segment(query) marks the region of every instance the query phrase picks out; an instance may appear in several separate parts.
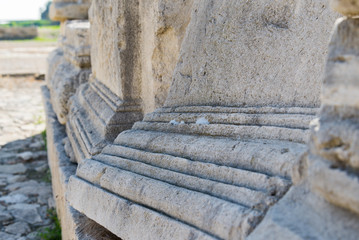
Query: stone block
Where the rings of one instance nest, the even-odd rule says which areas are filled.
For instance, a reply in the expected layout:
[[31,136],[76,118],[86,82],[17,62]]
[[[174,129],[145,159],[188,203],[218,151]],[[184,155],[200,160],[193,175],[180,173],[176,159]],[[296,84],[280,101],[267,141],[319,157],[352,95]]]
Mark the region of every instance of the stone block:
[[61,47],[53,52],[48,59],[48,69],[47,84],[50,89],[52,98],[53,106],[60,122],[64,125],[67,121],[68,107],[68,100],[76,91],[79,85],[88,81],[91,71],[89,35],[89,22],[84,20],[75,20],[73,21],[68,21],[63,24],[63,35],[61,41]]
[[163,106],[169,90],[172,80],[173,71],[176,65],[179,55],[180,48],[189,22],[191,18],[191,11],[194,0],[180,1],[159,0],[149,1],[140,1],[141,39],[141,70],[143,107],[144,113],[149,113],[159,107]]
[[352,17],[354,16],[358,16],[359,14],[359,1],[357,0],[330,0],[331,7],[336,11],[346,16]]
[[53,2],[50,7],[50,11],[49,16],[53,21],[62,21],[80,19],[87,19],[88,17],[88,10],[90,6],[91,2],[91,0],[59,0],[57,1],[53,1]]
[[38,36],[38,32],[36,27],[0,27],[0,40],[12,40],[31,39],[35,38]]
[[82,86],[72,100],[67,128],[70,146],[66,147],[69,155],[74,156],[73,161],[80,161],[100,152],[103,147],[109,142],[113,141],[119,132],[130,128],[134,122],[142,119],[141,97],[140,86],[141,88],[140,72],[139,49],[139,8],[137,2],[105,0],[107,1],[93,1],[90,11],[90,21],[91,25],[90,38],[92,43],[91,50],[91,55],[92,75],[89,83]]
[[64,126],[58,122],[57,117],[51,106],[49,90],[44,86],[42,89],[44,103],[47,119],[46,119],[48,155],[48,159],[52,177],[52,184],[53,194],[55,198],[57,212],[61,222],[63,239],[69,239],[73,240],[82,239],[95,240],[103,238],[117,240],[117,238],[107,230],[100,226],[69,206],[68,202],[66,200],[66,192],[67,186],[70,176],[75,174],[76,170],[76,165],[70,162],[64,150],[63,139],[67,137]]
[[[312,122],[309,145],[309,150],[302,158],[300,165],[295,168],[296,184],[268,213],[261,223],[249,237],[250,240],[260,239],[358,239],[359,233],[357,226],[359,219],[359,186],[358,169],[359,165],[358,154],[358,106],[357,97],[359,93],[357,85],[359,64],[358,59],[359,54],[358,41],[359,26],[358,19],[343,18],[336,22],[330,44],[322,91],[322,104],[318,119]],[[335,1],[339,4],[348,4],[348,1]]]
[[[164,106],[147,115],[130,130],[120,133],[112,143],[107,143],[98,148],[91,157],[80,162],[76,174],[69,180],[68,199],[73,207],[123,239],[244,239],[254,230],[271,206],[281,199],[291,186],[292,170],[298,163],[298,158],[308,150],[305,144],[309,136],[309,122],[314,119],[320,105],[320,76],[324,68],[325,49],[335,15],[329,12],[327,1],[231,1],[198,1],[191,2],[191,17],[181,48],[170,91]],[[98,58],[94,74],[104,85],[123,97],[123,85],[115,87],[116,79],[111,72],[101,72],[108,67],[112,72],[117,65],[100,65],[105,63]],[[108,10],[110,2],[94,1],[90,13],[93,22],[105,20],[95,13],[99,9]],[[79,125],[87,125],[88,119],[84,116],[78,118]],[[82,137],[89,140],[97,138],[94,131]],[[119,42],[120,49],[127,49],[126,41]],[[116,1],[125,7],[134,2]],[[95,99],[88,91],[83,98]],[[117,66],[119,76],[125,71]],[[94,47],[95,51],[105,54],[101,49]],[[164,32],[173,30],[162,28]],[[112,42],[106,46],[116,45]]]
[[74,20],[72,21],[66,21],[64,28],[64,36],[61,40],[60,44],[65,54],[65,58],[75,66],[83,68],[87,68],[91,67],[90,50],[91,52],[90,40],[89,35],[90,25],[89,21],[85,20]]

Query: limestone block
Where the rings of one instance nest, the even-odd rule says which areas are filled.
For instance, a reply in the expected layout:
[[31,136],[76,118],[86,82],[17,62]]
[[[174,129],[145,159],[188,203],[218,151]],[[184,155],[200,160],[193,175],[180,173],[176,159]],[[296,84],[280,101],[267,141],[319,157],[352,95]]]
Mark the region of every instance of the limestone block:
[[118,0],[109,0],[101,1],[97,0],[92,2],[91,8],[89,12],[90,16],[91,30],[91,39],[92,45],[91,50],[93,73],[93,77],[103,84],[122,100],[132,99],[137,100],[140,95],[140,86],[141,82],[140,78],[139,43],[139,35],[140,31],[138,0],[134,1]]
[[[326,1],[240,1],[236,0],[220,1],[206,1],[196,0],[191,7],[191,19],[184,38],[169,95],[164,106],[145,116],[143,120],[134,124],[131,130],[120,133],[115,140],[91,157],[80,162],[76,175],[70,179],[68,200],[73,207],[123,239],[188,239],[191,233],[193,239],[244,239],[254,230],[271,206],[281,199],[290,187],[292,170],[298,163],[298,157],[307,151],[305,144],[309,135],[309,122],[313,120],[318,109],[320,82],[317,78],[323,72],[326,43],[335,16],[329,12]],[[88,121],[80,116],[78,125],[85,125]],[[91,12],[100,7],[98,2],[91,7]],[[86,134],[87,139],[95,138],[94,134]],[[103,81],[105,86],[110,87],[113,83]],[[89,92],[83,95],[95,99]],[[106,76],[96,72],[95,76]]]
[[89,83],[84,84],[80,86],[76,94],[71,100],[69,112],[68,124],[66,125],[71,147],[68,154],[75,157],[71,160],[79,162],[94,155],[99,153],[105,145],[112,141],[116,137],[118,133],[131,128],[134,122],[142,119],[142,114],[140,106],[136,104],[123,102],[110,90],[100,82],[92,78]]
[[312,191],[318,194],[331,203],[356,213],[359,214],[359,180],[358,176],[359,162],[358,142],[359,136],[358,126],[359,106],[357,99],[359,92],[358,84],[359,68],[359,49],[358,45],[359,29],[359,19],[344,18],[337,21],[335,27],[329,47],[329,53],[323,87],[323,91],[322,95],[323,101],[319,120],[313,125],[312,129],[310,145],[310,154],[308,158],[308,179],[312,187]]
[[141,120],[143,116],[141,105],[141,67],[139,55],[140,51],[140,38],[139,7],[137,1],[117,0],[111,0],[101,1],[97,0],[92,2],[90,10],[90,21],[91,25],[90,38],[92,43],[91,50],[91,56],[92,74],[89,84],[82,86],[72,100],[69,119],[70,119],[67,130],[71,147],[67,147],[69,155],[73,155],[78,162],[100,152],[103,147],[109,142],[112,142],[119,132],[131,128],[134,122]]
[[89,76],[92,70],[88,69],[82,69],[73,65],[65,59],[59,64],[53,77],[53,88],[50,89],[51,93],[53,106],[60,122],[63,124],[65,124],[67,120],[68,110],[68,102],[71,96],[75,93],[77,88],[82,84],[88,81]]
[[191,11],[194,0],[180,1],[158,0],[152,1],[140,0],[140,7],[141,29],[142,42],[141,46],[142,76],[142,93],[144,113],[148,113],[163,105],[168,93],[172,80],[172,74],[177,62],[181,45],[189,22],[191,17]]
[[49,15],[51,20],[57,21],[61,21],[79,19],[87,19],[88,17],[88,10],[90,6],[91,2],[91,0],[56,0],[58,1],[53,1],[53,2],[50,7],[50,11]]
[[90,25],[89,21],[85,20],[75,20],[71,21],[66,21],[64,29],[64,37],[61,42],[61,46],[65,54],[66,59],[74,65],[83,68],[88,68],[91,66],[90,51],[91,48],[89,35]]
[[53,106],[58,116],[59,121],[63,124],[65,124],[67,120],[68,108],[68,100],[76,91],[79,85],[88,81],[91,71],[89,35],[89,22],[84,20],[83,21],[76,20],[72,21],[68,21],[63,24],[63,35],[60,41],[61,43],[61,47],[53,52],[48,59],[48,69],[47,84],[51,92]]
[[[359,73],[359,19],[349,19],[341,18],[336,23],[335,28],[329,47],[329,53],[325,75],[323,86],[322,99],[324,105],[338,108],[330,110],[335,113],[335,110],[343,112],[344,111],[349,115],[351,111],[347,108],[359,109],[359,102],[357,96],[359,89],[358,77]],[[339,109],[345,106],[344,110]],[[351,112],[355,113],[356,111],[352,110]],[[349,116],[341,116],[344,117],[351,117]]]
[[311,192],[307,183],[300,184],[302,185],[292,187],[282,200],[281,200],[269,210],[266,216],[254,231],[249,235],[248,240],[268,240],[286,239],[301,240],[312,239],[327,240],[344,239],[353,240],[358,239],[359,234],[357,226],[359,219],[357,215],[329,203],[319,196]]
[[331,7],[336,11],[346,16],[358,16],[359,14],[359,1],[357,0],[330,0]]
[[12,28],[4,27],[0,27],[0,40],[10,40],[29,39],[35,38],[38,36],[38,32],[36,27],[10,27]]
[[57,69],[58,65],[62,62],[64,58],[64,54],[62,49],[61,46],[50,53],[47,59],[47,71],[45,76],[46,84],[50,90],[54,85],[53,78],[54,80],[54,75]]
[[73,240],[84,239],[92,240],[103,239],[112,239],[116,240],[117,238],[107,230],[92,221],[69,206],[65,196],[68,182],[70,176],[75,174],[76,169],[76,165],[70,162],[64,151],[63,140],[66,136],[65,127],[58,122],[57,117],[52,108],[49,90],[43,86],[42,91],[46,115],[46,121],[48,156],[52,179],[52,187],[55,198],[57,213],[61,222],[63,239],[69,239]]
[[[196,11],[192,14],[192,18],[184,41],[192,44],[183,44],[169,95],[164,106],[205,105],[236,106],[293,106],[320,107],[321,76],[323,72],[327,45],[330,31],[336,17],[330,10],[327,1],[302,0],[256,1],[213,1],[197,1],[193,7]],[[226,9],[226,13],[222,13],[222,9]]]
[[250,240],[260,239],[358,239],[359,233],[357,226],[359,219],[358,137],[358,110],[357,97],[359,93],[357,85],[359,64],[358,60],[359,52],[357,47],[359,27],[357,19],[339,19],[336,23],[329,47],[329,54],[323,82],[322,105],[319,118],[312,122],[309,150],[302,158],[301,164],[297,167],[296,180],[297,186],[293,187],[279,203],[271,209],[261,223],[249,237]]
[[309,167],[309,180],[311,184],[313,191],[319,193],[326,200],[333,204],[349,210],[359,215],[359,180],[357,176],[348,174],[346,171],[339,168],[336,168],[327,161],[323,161],[322,159],[309,159],[311,164]]

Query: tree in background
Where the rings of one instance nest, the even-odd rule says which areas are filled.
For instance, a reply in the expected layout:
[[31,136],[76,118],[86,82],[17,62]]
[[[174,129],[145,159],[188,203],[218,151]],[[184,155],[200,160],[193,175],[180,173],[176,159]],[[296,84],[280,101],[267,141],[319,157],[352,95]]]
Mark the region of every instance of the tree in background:
[[41,19],[44,20],[50,20],[49,17],[49,10],[51,3],[51,1],[50,1],[46,4],[45,9],[40,9],[41,13]]

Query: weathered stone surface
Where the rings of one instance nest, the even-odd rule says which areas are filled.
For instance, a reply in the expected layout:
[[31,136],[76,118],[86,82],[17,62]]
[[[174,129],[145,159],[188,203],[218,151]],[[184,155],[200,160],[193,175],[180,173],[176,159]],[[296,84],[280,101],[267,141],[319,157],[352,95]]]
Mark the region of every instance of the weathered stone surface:
[[20,203],[18,204],[12,205],[8,207],[9,210],[11,214],[15,217],[28,223],[33,224],[41,223],[42,221],[42,219],[38,212],[40,205],[36,204],[28,204]]
[[23,173],[27,170],[24,164],[20,163],[19,164],[7,165],[0,165],[0,173],[11,174],[19,173]]
[[88,68],[91,66],[90,57],[90,44],[89,33],[90,25],[89,21],[85,20],[75,20],[71,21],[66,21],[63,26],[64,30],[63,37],[60,42],[65,55],[65,58],[74,65],[83,68]]
[[359,63],[358,38],[359,28],[358,19],[340,19],[336,23],[329,47],[329,55],[323,83],[322,104],[318,119],[312,122],[308,153],[302,157],[301,163],[294,170],[296,184],[284,198],[275,206],[271,209],[256,230],[250,235],[249,239],[274,239],[358,239],[359,233],[357,226],[359,219],[359,189],[357,139],[358,133],[358,124],[357,119],[359,106],[356,100],[359,93],[357,85]]
[[13,219],[12,215],[11,215],[7,212],[2,210],[1,212],[0,210],[0,222],[7,222],[12,219]]
[[349,212],[341,208],[339,208],[329,203],[322,198],[312,193],[308,190],[308,186],[299,185],[293,187],[285,196],[285,197],[269,210],[266,216],[256,229],[252,233],[247,240],[284,239],[292,239],[296,240],[313,239],[348,239],[353,240],[358,238],[358,230],[357,226],[358,220],[358,215]]
[[320,195],[332,204],[342,207],[359,214],[359,180],[358,176],[359,162],[359,156],[358,147],[359,141],[358,120],[359,102],[356,100],[359,92],[358,78],[359,74],[359,49],[358,45],[359,29],[359,19],[341,19],[337,21],[329,49],[329,54],[323,89],[323,102],[319,120],[314,124],[312,128],[310,156],[308,158],[308,179],[311,184],[312,190]]
[[65,124],[67,120],[68,108],[68,100],[73,95],[80,84],[87,82],[91,72],[89,36],[88,32],[89,30],[89,21],[68,21],[63,24],[63,36],[61,40],[61,49],[56,49],[48,59],[48,69],[47,84],[51,91],[53,106],[57,114],[59,121],[63,124]]
[[185,42],[191,44],[183,44],[179,60],[174,73],[174,79],[165,106],[204,105],[235,106],[294,106],[319,107],[320,103],[319,99],[321,84],[320,77],[324,69],[324,61],[329,35],[334,19],[334,14],[330,12],[327,1],[298,0],[280,1],[197,1],[193,8],[198,10],[193,14]]
[[172,80],[172,74],[177,62],[181,45],[189,22],[191,17],[191,11],[194,0],[180,1],[159,0],[151,1],[142,0],[140,3],[141,35],[142,40],[141,45],[141,59],[142,69],[141,69],[143,108],[144,113],[152,112],[154,109],[162,106],[167,96]]
[[91,2],[91,0],[69,0],[71,1],[65,0],[59,0],[57,1],[53,1],[53,2],[50,7],[50,11],[49,15],[52,20],[57,21],[61,21],[77,19],[87,19],[88,17],[88,10],[90,6]]
[[[142,122],[135,123],[132,130],[122,132],[113,143],[104,147],[101,153],[80,162],[75,177],[69,178],[68,199],[73,207],[107,228],[120,237],[126,239],[138,239],[141,234],[150,239],[187,239],[190,233],[195,238],[243,239],[250,234],[264,216],[269,207],[281,199],[291,185],[291,171],[298,161],[298,157],[306,151],[305,143],[309,135],[308,124],[313,119],[319,105],[320,76],[323,66],[326,43],[335,16],[328,11],[326,1],[277,1],[273,2],[229,1],[196,1],[186,7],[192,9],[191,21],[182,44],[181,52],[174,74],[174,79],[165,106],[146,116]],[[123,72],[122,67],[119,72],[109,74],[103,83],[108,87],[115,87],[116,82],[106,81]],[[90,12],[95,12],[108,6],[103,2],[94,1]],[[140,213],[149,216],[145,223],[137,217]],[[93,14],[94,21],[105,21],[99,15]],[[170,231],[163,231],[153,227],[159,225]],[[83,126],[87,119],[79,118]],[[114,66],[106,65],[112,72]],[[98,59],[98,66],[104,62]],[[182,14],[174,14],[173,19]],[[117,91],[122,92],[122,84]],[[175,225],[178,231],[171,230]]]
[[17,155],[17,157],[21,159],[22,160],[27,161],[32,159],[33,157],[33,153],[28,151],[29,152],[24,152]]
[[16,240],[15,239],[16,236],[11,234],[3,233],[5,232],[0,232],[0,239],[12,240]]
[[330,0],[331,7],[336,11],[346,16],[350,16],[350,17],[359,15],[359,1],[357,0]]
[[[91,43],[92,41],[91,54],[92,76],[89,83],[81,86],[72,100],[70,108],[69,121],[66,126],[71,148],[66,147],[74,152],[68,152],[68,155],[74,155],[76,161],[80,161],[95,154],[99,153],[105,144],[112,141],[116,137],[118,133],[131,127],[134,122],[142,119],[142,113],[140,103],[140,96],[139,45],[139,32],[138,5],[131,1],[106,1],[93,1],[90,11],[91,33]],[[112,38],[116,41],[106,41]],[[100,14],[105,15],[100,18]]]
[[36,27],[0,27],[0,40],[11,40],[26,39],[30,39],[35,38],[38,36],[38,32]]
[[62,141],[66,136],[65,127],[59,123],[50,103],[50,99],[49,90],[45,86],[42,90],[47,119],[47,133],[48,155],[52,178],[52,183],[56,204],[57,213],[61,222],[63,239],[82,239],[95,240],[104,238],[107,239],[112,239],[116,240],[117,238],[107,230],[87,218],[70,207],[65,197],[68,180],[70,176],[75,174],[76,169],[76,165],[70,162],[66,155]]
[[26,234],[30,232],[31,230],[28,224],[24,222],[17,222],[10,225],[5,228],[5,231],[11,234],[20,235]]
[[0,202],[11,203],[23,203],[27,201],[28,199],[29,198],[22,194],[16,194],[14,195],[7,196],[1,197],[0,198]]

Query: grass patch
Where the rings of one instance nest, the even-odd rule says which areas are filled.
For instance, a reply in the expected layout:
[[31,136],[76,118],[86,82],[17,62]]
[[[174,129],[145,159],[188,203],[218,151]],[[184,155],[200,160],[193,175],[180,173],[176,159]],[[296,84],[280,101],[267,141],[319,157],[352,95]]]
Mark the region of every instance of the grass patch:
[[47,137],[46,128],[45,130],[41,132],[41,135],[44,142],[44,150],[47,151]]
[[7,23],[3,24],[0,24],[0,27],[23,27],[36,26],[40,27],[45,26],[55,26],[60,24],[59,22],[55,22],[50,20],[30,20],[26,21],[26,20],[24,21],[11,21]]
[[42,240],[60,240],[62,239],[61,234],[61,227],[60,222],[57,215],[56,210],[52,208],[53,209],[48,209],[47,214],[47,216],[51,219],[53,226],[45,228],[40,232],[39,232],[37,236]]
[[51,183],[52,182],[52,178],[50,169],[47,169],[43,176],[41,180],[44,182],[49,183]]

